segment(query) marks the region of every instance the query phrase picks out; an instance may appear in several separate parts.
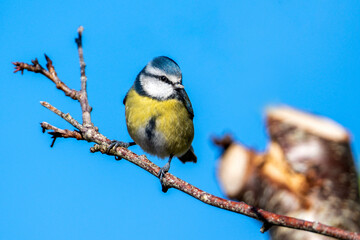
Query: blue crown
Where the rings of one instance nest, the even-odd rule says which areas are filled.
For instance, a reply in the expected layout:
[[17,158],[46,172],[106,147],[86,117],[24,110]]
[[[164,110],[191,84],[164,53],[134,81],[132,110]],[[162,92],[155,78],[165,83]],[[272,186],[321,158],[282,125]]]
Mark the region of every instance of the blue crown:
[[178,65],[175,61],[168,57],[164,56],[160,56],[155,58],[150,62],[150,65],[156,68],[163,70],[166,74],[173,75],[180,77],[181,77],[181,71]]

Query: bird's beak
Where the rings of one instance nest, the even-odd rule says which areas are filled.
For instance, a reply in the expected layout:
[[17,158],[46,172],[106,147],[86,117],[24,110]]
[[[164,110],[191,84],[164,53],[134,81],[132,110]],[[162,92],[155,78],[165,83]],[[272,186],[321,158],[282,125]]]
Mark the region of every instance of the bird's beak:
[[176,90],[180,89],[184,89],[184,86],[181,84],[175,84],[174,86]]

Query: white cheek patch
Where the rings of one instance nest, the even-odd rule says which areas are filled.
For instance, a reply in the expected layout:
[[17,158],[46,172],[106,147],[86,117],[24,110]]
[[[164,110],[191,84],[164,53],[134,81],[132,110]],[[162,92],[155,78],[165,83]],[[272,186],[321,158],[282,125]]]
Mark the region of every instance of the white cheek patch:
[[166,83],[158,80],[158,79],[151,77],[144,77],[144,76],[140,78],[140,81],[143,89],[146,93],[152,97],[160,98],[161,99],[165,99],[171,96],[174,92],[172,85]]

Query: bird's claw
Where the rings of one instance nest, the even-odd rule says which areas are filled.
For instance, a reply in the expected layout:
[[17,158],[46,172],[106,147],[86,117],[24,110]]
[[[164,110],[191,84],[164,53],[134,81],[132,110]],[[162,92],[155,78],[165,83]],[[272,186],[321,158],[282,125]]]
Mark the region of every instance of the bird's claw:
[[131,145],[129,143],[115,140],[112,140],[110,143],[109,148],[108,146],[108,151],[114,148],[116,149],[118,147],[122,147],[127,148]]
[[[134,145],[136,144],[133,142],[125,142],[114,140],[113,139],[110,143],[109,147],[107,148],[107,152],[108,152],[112,149],[117,149],[115,148],[119,147],[127,148]],[[116,156],[115,157],[116,160],[120,160],[123,158]]]
[[169,162],[167,163],[160,169],[158,177],[159,177],[161,185],[162,185],[162,190],[165,194],[168,190],[168,187],[165,186],[163,182],[163,178],[164,178],[166,173],[169,171],[170,167],[170,163]]
[[165,171],[161,168],[159,172],[158,178],[159,177],[161,183],[163,180],[163,178],[166,173],[167,172],[163,172]]

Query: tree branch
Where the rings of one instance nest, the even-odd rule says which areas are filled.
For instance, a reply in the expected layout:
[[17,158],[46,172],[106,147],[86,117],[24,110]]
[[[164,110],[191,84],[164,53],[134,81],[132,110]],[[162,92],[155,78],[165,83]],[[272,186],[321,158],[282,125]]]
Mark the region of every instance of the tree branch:
[[24,63],[22,62],[13,62],[14,66],[15,64],[15,69],[14,73],[18,72],[19,70],[23,74],[24,70],[27,70],[31,72],[40,73],[45,76],[50,80],[55,83],[57,88],[61,90],[65,93],[65,95],[75,100],[79,100],[79,92],[75,90],[71,89],[63,82],[59,79],[50,59],[46,54],[44,54],[47,62],[46,66],[47,66],[48,70],[44,69],[39,63],[37,57],[36,59],[31,61],[33,63],[31,64]]
[[40,104],[56,114],[65,120],[69,123],[76,128],[80,130],[83,130],[83,126],[77,121],[68,113],[66,114],[61,111],[48,103],[44,101],[40,101]]
[[52,132],[47,132],[52,135],[57,135],[57,137],[68,138],[74,138],[78,140],[84,140],[84,139],[79,131],[76,130],[72,131],[71,131],[67,129],[61,129],[54,126],[46,122],[42,122],[41,125],[44,133],[47,130],[52,130]]
[[[96,143],[90,150],[93,152],[100,152],[109,155],[118,156],[131,162],[157,177],[159,172],[160,168],[149,160],[145,155],[138,155],[125,148],[120,147],[108,150],[110,140],[106,137],[98,132],[98,129],[91,123],[90,113],[91,109],[88,103],[86,91],[86,87],[85,64],[83,59],[82,40],[82,33],[83,29],[81,26],[78,31],[78,37],[76,41],[78,47],[81,73],[81,91],[70,90],[65,84],[58,79],[57,75],[50,59],[46,56],[48,71],[41,67],[37,60],[33,61],[33,65],[29,65],[21,62],[15,62],[15,72],[26,70],[33,72],[42,74],[54,82],[58,89],[62,90],[65,94],[73,99],[79,100],[83,115],[83,124],[81,124],[71,117],[70,114],[66,114],[57,109],[46,102],[41,102],[41,104],[61,117],[79,130],[79,132],[59,129],[45,122],[41,123],[42,128],[48,130],[52,130],[51,135],[58,137],[78,139]],[[237,202],[224,199],[208,193],[192,185],[167,172],[163,180],[163,184],[169,188],[175,188],[207,204],[220,208],[245,215],[261,221],[265,223],[261,230],[264,232],[272,226],[279,226],[303,230],[341,239],[351,239],[360,240],[360,234],[325,225],[317,222],[311,222],[272,213],[249,205],[243,202]]]
[[87,78],[85,74],[85,69],[86,65],[84,61],[82,45],[82,33],[84,29],[81,25],[78,29],[78,38],[74,39],[77,44],[79,57],[80,64],[81,80],[81,85],[80,96],[79,100],[81,107],[82,111],[83,123],[84,126],[92,126],[90,113],[92,109],[89,104],[88,102],[87,91]]
[[46,130],[52,130],[52,132],[47,132],[51,135],[52,135],[53,140],[50,146],[51,147],[53,147],[56,140],[56,139],[60,137],[65,138],[74,138],[78,140],[84,140],[80,132],[76,130],[72,131],[65,129],[60,129],[45,122],[44,121],[41,125],[43,133],[45,133]]

